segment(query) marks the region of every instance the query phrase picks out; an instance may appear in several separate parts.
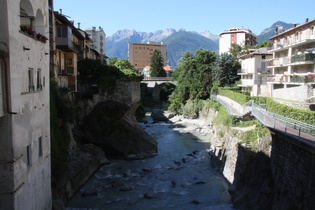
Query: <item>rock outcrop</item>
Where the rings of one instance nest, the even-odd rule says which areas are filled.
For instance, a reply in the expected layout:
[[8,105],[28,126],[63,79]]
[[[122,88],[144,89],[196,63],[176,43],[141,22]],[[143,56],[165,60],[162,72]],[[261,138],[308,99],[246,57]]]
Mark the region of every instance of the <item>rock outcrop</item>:
[[54,209],[61,209],[55,205],[61,204],[65,202],[74,195],[75,192],[89,179],[92,174],[98,170],[100,166],[105,164],[109,164],[109,162],[106,158],[102,149],[98,147],[91,144],[86,144],[76,148],[70,156],[68,161],[61,167],[57,176],[52,180],[52,184],[54,201]]
[[134,117],[134,112],[140,104],[135,104],[131,107],[119,101],[108,100],[99,102],[94,108],[86,117],[82,129],[85,141],[96,145],[102,148],[107,156],[131,159],[140,159],[156,155],[157,151],[157,142],[149,135],[144,131]]

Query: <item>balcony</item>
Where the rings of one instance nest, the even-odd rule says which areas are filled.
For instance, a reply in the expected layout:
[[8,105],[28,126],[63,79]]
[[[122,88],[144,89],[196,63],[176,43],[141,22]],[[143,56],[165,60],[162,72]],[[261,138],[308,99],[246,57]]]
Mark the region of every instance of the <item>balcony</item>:
[[271,72],[272,71],[266,68],[257,68],[257,73],[260,74],[270,74]]
[[293,83],[313,83],[315,82],[315,78],[314,75],[306,75],[302,76],[291,76],[290,81]]
[[287,66],[291,64],[291,57],[282,57],[278,58],[274,58],[271,62],[270,60],[267,64],[268,68],[276,67]]
[[237,71],[238,75],[247,74],[253,74],[253,71],[249,69],[238,69]]
[[295,55],[291,57],[291,62],[293,63],[304,62],[302,63],[310,61],[313,62],[315,61],[315,54],[313,53],[304,53],[306,54]]
[[74,45],[72,39],[72,32],[70,27],[64,26],[58,26],[57,29],[56,45],[58,48],[67,49],[73,49],[74,47]]
[[315,42],[315,36],[310,34],[308,34],[304,36],[297,35],[299,36],[294,35],[290,36],[293,38],[287,38],[289,39],[280,41],[280,43],[275,43],[270,47],[267,49],[270,50],[272,52],[281,51],[290,47],[295,47],[297,46]]
[[238,86],[243,87],[250,87],[256,85],[264,85],[268,84],[266,82],[266,80],[258,79],[255,80],[251,79],[241,79],[241,83],[239,84],[238,85]]
[[267,81],[267,82],[274,83],[315,83],[315,76],[314,74],[302,75],[297,74],[291,75],[281,75],[277,74],[279,75],[274,75],[268,76]]

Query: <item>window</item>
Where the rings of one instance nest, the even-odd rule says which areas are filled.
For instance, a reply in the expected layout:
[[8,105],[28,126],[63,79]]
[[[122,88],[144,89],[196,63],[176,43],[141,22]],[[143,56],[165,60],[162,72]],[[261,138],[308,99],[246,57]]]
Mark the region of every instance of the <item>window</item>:
[[20,24],[21,26],[25,26],[31,28],[33,31],[34,29],[33,25],[34,21],[34,14],[32,10],[32,6],[29,0],[21,0],[20,3]]
[[266,70],[266,62],[261,62],[261,70],[264,71]]
[[26,147],[27,157],[27,166],[30,167],[32,163],[31,152],[31,145],[29,145]]
[[39,151],[38,149],[39,155],[40,158],[43,154],[42,141],[42,137],[39,137],[38,142],[38,147]]
[[37,72],[37,85],[36,86],[38,91],[41,90],[42,90],[42,86],[41,75],[41,69],[38,69]]
[[67,37],[68,31],[68,27],[66,26],[57,26],[57,37]]
[[34,82],[33,73],[33,69],[29,68],[28,71],[28,86],[29,92],[35,91]]
[[67,65],[71,65],[72,67],[73,63],[73,59],[67,59]]

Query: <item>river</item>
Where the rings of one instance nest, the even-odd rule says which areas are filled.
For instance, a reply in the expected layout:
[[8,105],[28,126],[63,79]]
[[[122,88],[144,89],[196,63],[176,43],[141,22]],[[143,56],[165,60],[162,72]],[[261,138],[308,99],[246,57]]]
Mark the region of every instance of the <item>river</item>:
[[124,209],[146,210],[153,209],[178,209],[182,210],[201,209],[230,209],[231,196],[228,192],[228,184],[222,175],[211,167],[210,160],[208,153],[210,147],[209,136],[195,132],[187,132],[187,125],[182,125],[162,122],[153,124],[152,119],[148,118],[148,123],[141,125],[146,131],[157,139],[158,145],[158,153],[155,157],[142,160],[110,160],[112,164],[103,166],[90,179],[81,189],[66,205],[67,209],[84,208],[91,209],[108,210],[113,209],[117,210]]

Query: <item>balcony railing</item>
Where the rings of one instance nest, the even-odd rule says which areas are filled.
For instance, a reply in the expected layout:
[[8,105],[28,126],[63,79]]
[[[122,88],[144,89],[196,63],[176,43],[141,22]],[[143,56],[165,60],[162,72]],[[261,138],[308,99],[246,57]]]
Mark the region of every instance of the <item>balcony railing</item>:
[[311,61],[315,61],[315,54],[311,53],[307,53],[305,54],[295,55],[291,57],[291,62],[293,63],[300,62]]
[[272,73],[271,72],[271,70],[266,68],[257,68],[257,73],[266,74]]
[[253,74],[253,71],[248,69],[239,69],[238,68],[237,73],[242,74]]
[[310,75],[287,75],[289,76],[281,75],[272,75],[268,77],[267,76],[267,81],[269,82],[284,83],[282,82],[289,83],[315,83],[315,76],[312,74],[308,74]]
[[310,42],[314,42],[315,40],[315,36],[311,34],[308,34],[304,36],[297,35],[299,36],[293,35],[292,38],[289,38],[285,41],[283,40],[278,43],[274,44],[267,49],[270,50],[280,50],[287,47],[294,45],[296,45]]
[[266,83],[266,81],[265,80],[261,80],[257,79],[258,80],[246,79],[241,79],[240,82],[241,83],[237,85],[240,86],[246,86],[261,85],[265,85]]
[[291,63],[291,58],[289,57],[283,57],[279,58],[275,58],[272,63],[269,63],[273,66],[278,66],[287,65]]

